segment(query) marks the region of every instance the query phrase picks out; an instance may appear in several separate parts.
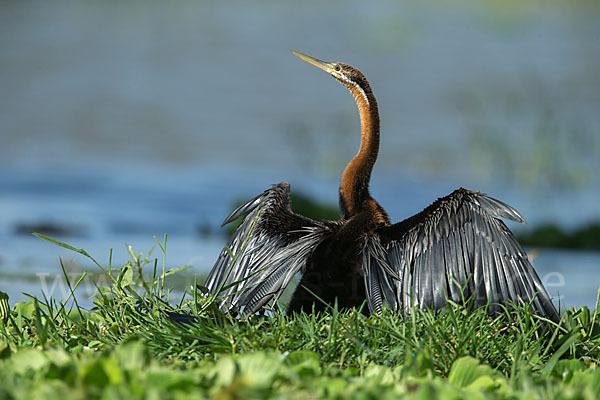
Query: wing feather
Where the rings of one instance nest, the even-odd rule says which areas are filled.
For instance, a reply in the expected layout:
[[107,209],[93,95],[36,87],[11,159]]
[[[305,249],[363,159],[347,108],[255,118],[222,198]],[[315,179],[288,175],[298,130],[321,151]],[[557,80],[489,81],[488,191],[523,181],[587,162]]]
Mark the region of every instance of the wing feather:
[[[523,249],[501,219],[525,223],[524,219],[516,210],[504,203],[487,195],[460,188],[446,197],[439,199],[419,214],[397,224],[380,228],[368,238],[364,251],[366,261],[374,250],[373,242],[377,242],[386,254],[382,261],[368,264],[369,272],[364,274],[366,287],[374,286],[383,288],[382,282],[390,282],[395,286],[394,290],[367,291],[368,300],[372,311],[378,311],[383,303],[403,312],[413,304],[421,308],[439,308],[445,305],[447,300],[460,301],[472,298],[476,307],[488,305],[490,312],[498,311],[501,303],[531,303],[534,310],[540,315],[555,321],[559,321],[559,315]],[[389,268],[394,271],[394,277],[388,272]],[[362,267],[366,273],[367,264]]]
[[[446,260],[446,264],[447,270],[450,276],[450,281],[449,283],[452,302],[461,302],[461,288],[458,282],[466,282],[466,278],[464,260],[462,253],[462,248],[458,231],[453,231],[449,240],[449,248],[450,258]],[[451,268],[452,265],[456,265],[454,269]]]
[[220,309],[230,312],[254,312],[269,303],[276,301],[295,275],[305,267],[307,260],[317,245],[330,233],[334,223],[330,223],[315,221],[292,212],[288,183],[281,183],[276,185],[234,210],[225,220],[223,224],[229,223],[244,215],[244,219],[220,254],[205,283],[211,294],[218,296]]
[[363,252],[363,262],[365,266],[365,282],[367,283],[366,290],[369,307],[379,313],[381,310],[381,305],[387,303],[386,305],[395,310],[398,306],[396,291],[396,281],[398,278],[398,274],[389,272],[392,270],[388,267],[386,251],[377,239],[368,243],[371,248],[369,252]]

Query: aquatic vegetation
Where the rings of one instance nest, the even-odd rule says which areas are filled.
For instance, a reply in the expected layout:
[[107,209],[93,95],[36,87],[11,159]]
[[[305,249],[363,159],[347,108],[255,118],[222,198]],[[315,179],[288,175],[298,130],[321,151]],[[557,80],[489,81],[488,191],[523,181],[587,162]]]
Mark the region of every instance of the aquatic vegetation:
[[554,224],[546,224],[535,227],[531,231],[518,235],[518,239],[523,245],[533,247],[546,247],[587,250],[600,250],[600,222],[596,222],[568,231]]

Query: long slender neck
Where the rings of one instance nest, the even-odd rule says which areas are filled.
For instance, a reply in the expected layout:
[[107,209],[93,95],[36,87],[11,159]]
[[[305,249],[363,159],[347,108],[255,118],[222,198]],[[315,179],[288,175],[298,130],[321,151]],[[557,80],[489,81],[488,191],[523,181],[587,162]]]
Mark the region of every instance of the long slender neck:
[[340,185],[340,203],[344,218],[348,218],[360,212],[370,206],[369,200],[372,200],[369,191],[369,186],[370,178],[373,166],[377,158],[379,147],[379,117],[377,103],[375,98],[371,90],[365,92],[357,86],[352,86],[348,88],[354,96],[357,103],[360,114],[361,126],[361,143],[359,151],[346,167],[343,173]]

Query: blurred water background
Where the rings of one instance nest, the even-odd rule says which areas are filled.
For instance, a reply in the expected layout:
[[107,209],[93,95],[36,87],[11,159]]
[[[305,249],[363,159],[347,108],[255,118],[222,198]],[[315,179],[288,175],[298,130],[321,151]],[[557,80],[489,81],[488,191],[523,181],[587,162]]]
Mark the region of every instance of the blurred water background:
[[[595,2],[441,1],[303,2],[303,6],[275,1],[95,1],[2,1],[0,14],[0,290],[8,292],[12,302],[25,299],[23,292],[65,298],[58,258],[74,273],[93,268],[87,259],[28,235],[29,230],[47,228],[62,240],[88,252],[105,264],[113,247],[113,266],[123,265],[128,258],[125,242],[138,251],[158,250],[153,238],[168,234],[167,267],[190,265],[194,275],[208,271],[226,240],[217,228],[236,200],[252,197],[274,183],[287,180],[295,190],[336,205],[338,179],[345,165],[358,149],[358,115],[351,96],[334,80],[290,55],[290,48],[330,61],[342,61],[359,67],[369,79],[381,107],[382,146],[372,181],[372,193],[395,220],[404,219],[460,186],[488,193],[516,207],[532,225],[553,221],[568,230],[600,219],[600,23],[600,8]],[[566,306],[594,305],[600,281],[600,253],[541,249],[534,264],[551,292]],[[528,228],[510,224],[515,232]]]

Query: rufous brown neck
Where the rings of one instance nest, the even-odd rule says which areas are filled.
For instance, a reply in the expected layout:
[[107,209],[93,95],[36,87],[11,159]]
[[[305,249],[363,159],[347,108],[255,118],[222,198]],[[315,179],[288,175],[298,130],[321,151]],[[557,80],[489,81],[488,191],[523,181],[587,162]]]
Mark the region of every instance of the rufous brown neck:
[[370,176],[378,154],[379,144],[379,114],[376,100],[370,88],[363,90],[357,84],[347,87],[353,95],[357,103],[360,115],[361,125],[361,143],[359,151],[346,167],[343,173],[340,185],[340,204],[344,218],[349,218],[366,209],[371,208],[374,201],[370,195],[369,190]]

